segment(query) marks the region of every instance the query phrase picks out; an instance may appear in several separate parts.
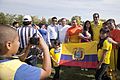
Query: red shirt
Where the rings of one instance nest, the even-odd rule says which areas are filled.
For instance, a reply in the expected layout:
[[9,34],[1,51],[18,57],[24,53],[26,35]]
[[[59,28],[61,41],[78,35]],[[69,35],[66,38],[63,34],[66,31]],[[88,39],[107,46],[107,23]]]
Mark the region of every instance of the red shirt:
[[110,34],[111,38],[117,42],[120,42],[120,30],[116,29],[115,29],[111,31],[110,30]]
[[[115,30],[110,31],[110,36],[114,41],[119,42],[120,42],[120,30],[117,29],[113,29]],[[117,48],[117,46],[113,44],[113,48]]]

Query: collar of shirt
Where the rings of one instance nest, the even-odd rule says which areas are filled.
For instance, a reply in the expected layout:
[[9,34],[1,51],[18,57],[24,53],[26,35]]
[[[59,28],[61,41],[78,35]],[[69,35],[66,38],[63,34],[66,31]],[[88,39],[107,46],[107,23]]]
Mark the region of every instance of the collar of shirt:
[[57,25],[55,25],[51,24],[51,27],[57,27]]

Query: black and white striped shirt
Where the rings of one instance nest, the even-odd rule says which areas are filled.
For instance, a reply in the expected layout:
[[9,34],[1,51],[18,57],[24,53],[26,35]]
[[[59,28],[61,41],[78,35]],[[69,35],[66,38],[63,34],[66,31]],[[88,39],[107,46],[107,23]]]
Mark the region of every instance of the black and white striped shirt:
[[34,36],[32,35],[36,33],[38,37],[38,35],[42,36],[41,35],[38,30],[33,28],[34,27],[29,26],[25,26],[23,27],[17,28],[18,33],[20,42],[20,48],[25,48],[27,45],[30,37]]

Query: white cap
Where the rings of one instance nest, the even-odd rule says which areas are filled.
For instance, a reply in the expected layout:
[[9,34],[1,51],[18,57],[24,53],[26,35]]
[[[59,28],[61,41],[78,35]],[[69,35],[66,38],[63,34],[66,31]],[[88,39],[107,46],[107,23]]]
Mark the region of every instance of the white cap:
[[32,20],[32,19],[30,15],[25,15],[23,18],[23,22],[33,21]]

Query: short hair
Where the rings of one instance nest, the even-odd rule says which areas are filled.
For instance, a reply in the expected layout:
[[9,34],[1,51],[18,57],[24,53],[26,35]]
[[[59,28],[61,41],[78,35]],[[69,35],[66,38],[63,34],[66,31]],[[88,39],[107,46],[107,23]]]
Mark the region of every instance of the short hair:
[[14,21],[12,25],[14,26],[19,23],[16,21],[15,22]]
[[68,20],[66,18],[62,18],[61,21],[66,20]]
[[55,40],[54,43],[56,45],[60,45],[60,41],[59,40]]
[[109,33],[111,31],[107,28],[101,28],[100,31],[101,32],[105,33]]
[[93,16],[93,17],[97,15],[99,19],[99,14],[98,13],[94,13]]
[[10,26],[6,25],[1,25],[0,23],[0,54],[2,54],[1,51],[2,53],[3,49],[5,49],[6,42],[9,41],[14,41],[15,37],[16,37],[17,33],[16,29],[15,29]]
[[57,19],[57,17],[52,17],[52,21],[55,19]]
[[23,25],[26,26],[31,24],[33,22],[29,21],[26,21],[28,22],[23,22]]

